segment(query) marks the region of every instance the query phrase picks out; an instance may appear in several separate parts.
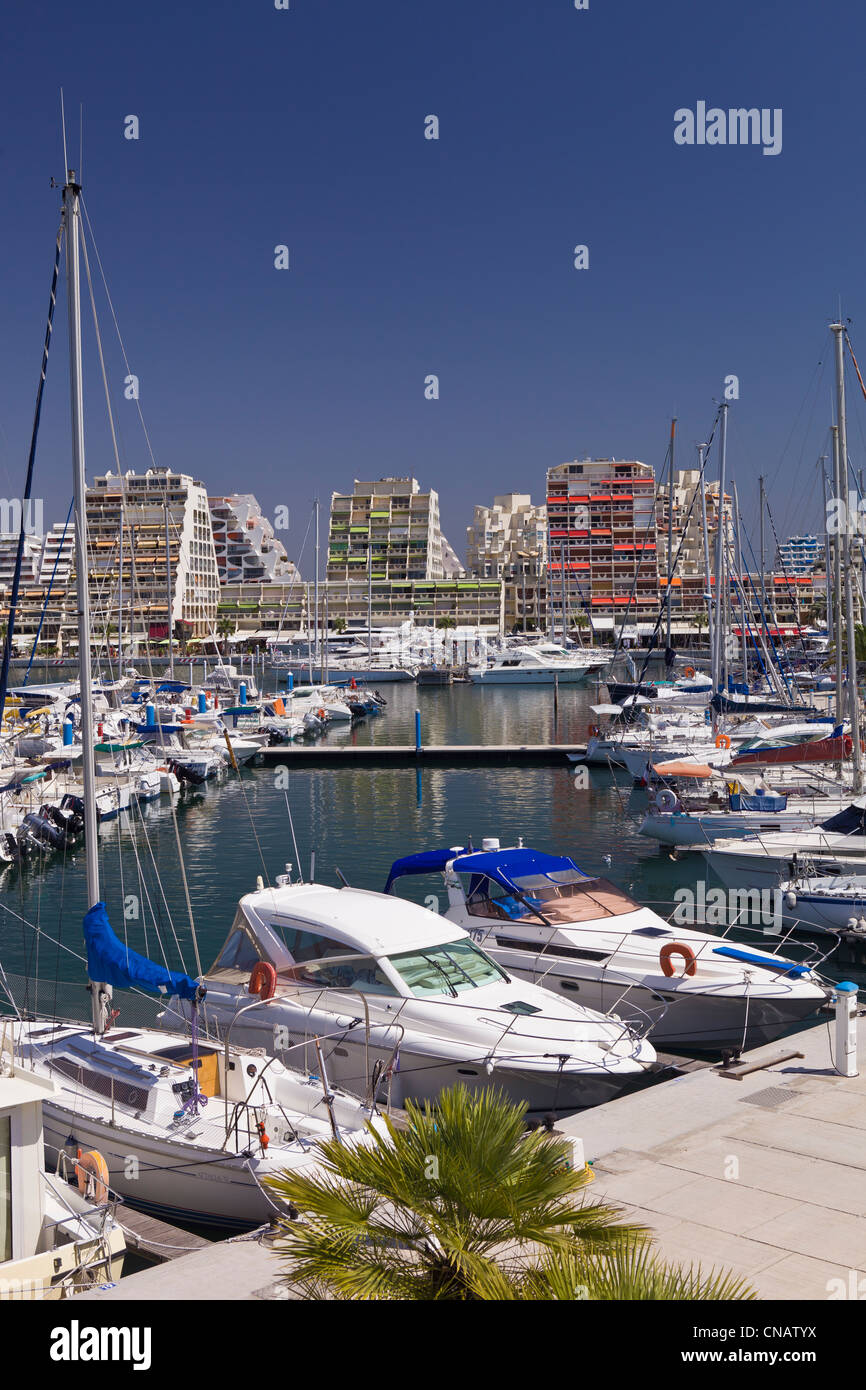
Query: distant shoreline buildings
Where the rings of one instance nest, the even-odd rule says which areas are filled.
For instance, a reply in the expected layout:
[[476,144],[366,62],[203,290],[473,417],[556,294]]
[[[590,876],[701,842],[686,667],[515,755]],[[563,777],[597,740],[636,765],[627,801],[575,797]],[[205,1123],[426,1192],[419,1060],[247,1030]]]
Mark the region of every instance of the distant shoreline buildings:
[[[711,482],[702,492],[697,468],[674,474],[672,499],[667,481],[657,482],[653,466],[634,460],[584,458],[548,467],[544,499],[535,504],[527,492],[498,493],[490,505],[477,504],[467,529],[465,566],[441,530],[438,493],[407,476],[354,481],[353,491],[332,493],[317,586],[311,560],[305,560],[306,581],[253,494],[208,495],[205,485],[188,474],[160,468],[96,477],[87,491],[88,578],[95,639],[100,649],[134,655],[179,643],[184,651],[288,641],[317,630],[362,634],[411,624],[480,629],[490,634],[534,631],[604,643],[619,635],[663,645],[667,628],[666,602],[670,588],[670,639],[675,646],[699,640],[707,629],[707,575],[703,521],[704,508],[712,573],[721,513],[731,575],[737,574],[732,499]],[[37,636],[42,656],[68,654],[77,648],[75,592],[78,579],[72,525],[57,521],[44,535],[25,534],[15,639],[18,654],[30,651]],[[824,546],[816,536],[796,536],[778,547],[774,571],[763,575],[769,621],[784,635],[808,624],[825,600]],[[0,533],[0,598],[7,615],[19,533]],[[745,575],[732,583],[760,622],[756,585]]]

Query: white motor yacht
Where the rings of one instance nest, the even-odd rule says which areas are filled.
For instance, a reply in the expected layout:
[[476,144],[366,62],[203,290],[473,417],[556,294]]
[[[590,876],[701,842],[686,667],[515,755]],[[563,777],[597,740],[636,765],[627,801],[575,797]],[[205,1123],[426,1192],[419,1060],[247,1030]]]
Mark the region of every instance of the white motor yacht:
[[[635,1027],[567,998],[554,1000],[547,991],[517,979],[476,945],[462,928],[420,907],[382,894],[346,887],[338,889],[314,883],[292,884],[284,874],[274,889],[261,889],[242,898],[226,943],[206,976],[208,1024],[225,1028],[243,1010],[232,1035],[252,1045],[306,1047],[312,1061],[312,1039],[328,1035],[328,1070],[331,1078],[362,1095],[385,1090],[392,1101],[435,1099],[442,1089],[458,1082],[473,1088],[495,1086],[533,1110],[573,1109],[610,1099],[642,1079],[655,1063],[655,1052]],[[263,989],[263,1006],[250,1008],[250,991]],[[165,1011],[166,1026],[178,1026],[177,1014]]]
[[601,670],[607,662],[607,654],[600,654],[591,648],[568,651],[552,642],[535,646],[523,646],[508,648],[495,655],[491,665],[469,669],[469,675],[472,683],[516,685],[584,684],[593,673]]
[[475,942],[507,972],[592,1008],[615,1012],[625,1018],[653,1018],[652,1039],[655,1045],[716,1052],[724,1048],[753,1048],[778,1037],[827,1002],[828,990],[810,964],[800,964],[764,948],[758,950],[732,939],[689,927],[673,926],[606,880],[586,875],[571,858],[545,854],[523,846],[501,850],[497,839],[489,839],[481,851],[442,850],[406,857],[392,866],[387,889],[405,874],[444,873],[448,897],[447,918],[468,931]]

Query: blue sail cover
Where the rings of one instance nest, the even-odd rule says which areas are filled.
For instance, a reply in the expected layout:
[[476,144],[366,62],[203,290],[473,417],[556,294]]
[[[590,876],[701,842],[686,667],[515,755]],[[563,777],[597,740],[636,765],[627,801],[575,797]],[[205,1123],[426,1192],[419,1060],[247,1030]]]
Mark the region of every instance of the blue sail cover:
[[201,987],[198,982],[182,972],[175,972],[154,963],[126,946],[118,939],[110,925],[105,904],[100,901],[88,910],[83,920],[83,930],[87,951],[88,978],[120,988],[136,987],[152,992],[178,996],[193,1001],[201,996]]

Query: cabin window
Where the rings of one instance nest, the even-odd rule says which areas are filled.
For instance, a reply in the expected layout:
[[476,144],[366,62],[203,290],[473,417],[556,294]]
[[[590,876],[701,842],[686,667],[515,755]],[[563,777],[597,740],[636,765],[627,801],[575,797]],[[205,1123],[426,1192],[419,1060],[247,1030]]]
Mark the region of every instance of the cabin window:
[[383,972],[373,957],[349,952],[345,947],[343,959],[315,961],[299,964],[292,977],[312,984],[335,989],[350,989],[376,994],[396,996],[397,992],[394,985]]
[[229,938],[220,956],[213,967],[214,971],[226,969],[232,969],[240,971],[250,971],[259,960],[260,956],[245,931],[240,930],[233,933]]
[[476,946],[471,941],[460,939],[437,946],[403,953],[387,958],[415,997],[453,996],[468,989],[509,980],[508,975]]

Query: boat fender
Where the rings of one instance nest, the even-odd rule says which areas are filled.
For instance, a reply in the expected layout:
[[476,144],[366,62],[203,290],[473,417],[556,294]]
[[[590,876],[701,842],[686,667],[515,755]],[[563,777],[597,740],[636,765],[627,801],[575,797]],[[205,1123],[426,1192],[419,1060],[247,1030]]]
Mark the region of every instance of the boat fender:
[[253,968],[250,978],[248,989],[249,994],[258,994],[263,1002],[272,998],[275,992],[277,980],[276,970],[270,962],[259,961]]
[[669,789],[663,789],[657,795],[655,799],[655,805],[658,810],[662,812],[672,812],[676,810],[678,806],[678,799],[675,793]]
[[728,735],[721,733],[716,736],[715,743],[716,748],[730,749],[731,745],[731,740]]
[[107,1201],[109,1192],[109,1171],[106,1161],[99,1151],[95,1150],[84,1152],[79,1148],[77,1152],[77,1161],[75,1165],[79,1192],[84,1196],[90,1195],[97,1205],[102,1205]]
[[695,953],[689,945],[674,941],[665,944],[660,950],[659,961],[663,974],[670,979],[675,973],[672,957],[679,956],[686,962],[682,975],[692,977],[696,974],[697,966]]

